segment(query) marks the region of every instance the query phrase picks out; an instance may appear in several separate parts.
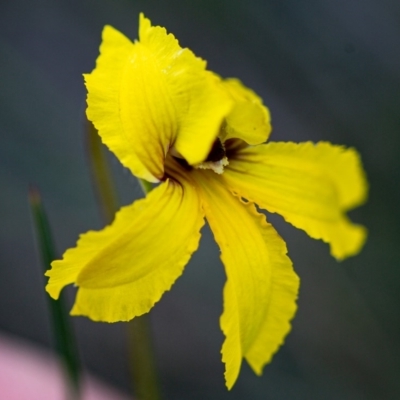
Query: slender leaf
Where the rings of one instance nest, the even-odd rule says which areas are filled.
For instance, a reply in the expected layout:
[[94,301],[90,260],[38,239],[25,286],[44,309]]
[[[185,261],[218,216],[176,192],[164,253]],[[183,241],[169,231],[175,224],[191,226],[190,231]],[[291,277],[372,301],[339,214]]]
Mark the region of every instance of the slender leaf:
[[[53,300],[47,295],[50,312],[56,350],[63,362],[65,367],[65,371],[68,378],[70,392],[68,398],[78,399],[79,393],[80,374],[81,370],[76,343],[65,302],[63,293],[58,300]],[[48,220],[42,203],[40,194],[37,188],[31,187],[29,190],[29,202],[33,219],[37,242],[42,261],[43,271],[48,270],[52,261],[57,258]]]

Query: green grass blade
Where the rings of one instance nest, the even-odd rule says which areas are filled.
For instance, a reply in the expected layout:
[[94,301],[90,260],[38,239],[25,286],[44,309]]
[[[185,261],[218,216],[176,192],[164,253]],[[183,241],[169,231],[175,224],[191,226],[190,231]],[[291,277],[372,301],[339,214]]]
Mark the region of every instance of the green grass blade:
[[[68,378],[70,391],[69,398],[78,399],[79,392],[80,372],[81,370],[76,343],[69,317],[63,293],[58,300],[54,300],[47,296],[51,316],[51,320],[56,350],[63,362],[65,367],[65,371]],[[29,203],[33,219],[33,223],[40,255],[44,272],[49,269],[52,261],[57,258],[48,220],[42,203],[39,191],[34,187],[29,188]]]

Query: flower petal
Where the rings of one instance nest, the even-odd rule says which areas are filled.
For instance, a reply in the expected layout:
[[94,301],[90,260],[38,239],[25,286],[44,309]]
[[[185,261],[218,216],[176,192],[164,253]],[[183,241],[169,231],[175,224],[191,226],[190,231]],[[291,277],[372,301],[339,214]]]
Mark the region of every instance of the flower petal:
[[223,141],[233,138],[238,138],[243,140],[247,143],[252,145],[261,144],[267,140],[271,132],[270,115],[269,111],[263,104],[261,98],[256,95],[253,91],[246,87],[237,79],[227,79],[222,81],[224,87],[231,96],[235,103],[233,108],[226,118],[226,124],[224,127],[224,133],[221,137]]
[[312,238],[321,239],[330,244],[332,255],[339,260],[359,252],[366,238],[366,231],[364,227],[352,224],[343,212],[364,202],[367,194],[367,184],[358,154],[354,149],[347,149],[324,142],[314,144],[310,142],[300,144],[272,142],[265,145],[240,150],[230,159],[230,163],[224,174],[223,178],[232,191],[254,202],[271,212],[279,213],[289,222],[298,228],[305,230]]
[[67,284],[74,283],[79,286],[76,302],[71,313],[75,315],[86,315],[92,319],[110,322],[129,320],[148,311],[161,297],[181,274],[192,253],[197,249],[200,236],[200,229],[204,222],[197,191],[189,182],[181,179],[181,183],[169,180],[157,187],[144,199],[138,200],[132,205],[124,207],[118,212],[113,223],[101,231],[91,231],[81,236],[76,247],[66,251],[64,258],[53,262],[51,270],[46,273],[50,278],[46,289],[53,298],[57,298],[62,288]]
[[175,149],[192,165],[197,164],[205,160],[218,134],[223,120],[232,108],[233,103],[229,95],[221,88],[220,79],[210,72],[205,70],[206,62],[193,54],[189,49],[180,47],[178,42],[171,33],[167,35],[165,29],[158,26],[152,27],[150,21],[141,14],[140,19],[140,42],[146,47],[153,58],[153,61],[162,72],[171,102],[175,107],[177,121],[179,128],[174,145]]
[[212,75],[205,70],[206,63],[197,57],[188,49],[182,49],[173,34],[167,34],[164,28],[151,26],[151,22],[141,14],[139,32],[140,41],[133,43],[114,28],[106,26],[103,32],[103,40],[95,69],[91,74],[85,75],[86,84],[88,91],[88,118],[93,122],[104,142],[136,176],[155,182],[163,178],[164,168],[164,160],[170,147],[175,146],[176,150],[191,164],[203,161],[206,157],[218,132],[223,119],[230,110],[232,102]]
[[286,253],[285,243],[270,224],[266,221],[265,217],[257,212],[253,203],[245,203],[234,197],[221,183],[221,179],[209,170],[195,175],[201,187],[201,195],[206,216],[221,251],[221,258],[226,270],[227,280],[224,290],[224,310],[220,323],[226,338],[222,348],[222,357],[226,369],[225,374],[226,384],[229,390],[237,379],[244,356],[256,373],[260,374],[263,365],[270,361],[272,356],[283,342],[284,338],[290,330],[290,321],[295,313],[299,280],[292,268],[292,264]]
[[[162,142],[150,137],[149,143],[144,143],[144,134],[141,138],[143,125],[150,124],[148,120],[149,116],[148,112],[144,112],[145,105],[135,111],[133,117],[136,121],[125,120],[121,113],[127,103],[127,92],[130,91],[131,97],[138,96],[139,91],[134,90],[132,86],[133,82],[127,82],[127,72],[130,61],[136,57],[137,49],[133,43],[121,33],[110,26],[105,26],[102,36],[102,43],[100,47],[100,55],[96,62],[96,67],[92,73],[83,75],[88,92],[87,99],[87,118],[91,120],[98,131],[103,141],[115,154],[124,166],[130,169],[133,174],[149,181],[156,182],[163,176],[163,155]],[[134,98],[139,101],[139,96]],[[154,129],[151,133],[155,134]]]

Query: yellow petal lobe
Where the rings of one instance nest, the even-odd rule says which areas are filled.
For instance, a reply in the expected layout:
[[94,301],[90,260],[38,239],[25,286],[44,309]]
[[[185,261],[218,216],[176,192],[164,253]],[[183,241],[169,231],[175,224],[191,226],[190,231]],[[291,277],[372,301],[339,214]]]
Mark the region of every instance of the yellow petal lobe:
[[298,228],[305,230],[312,238],[321,239],[330,244],[332,255],[339,260],[358,253],[365,241],[366,231],[364,227],[350,223],[344,212],[364,202],[367,195],[367,184],[358,154],[355,150],[322,142],[315,144],[309,142],[297,144],[291,143],[272,142],[264,145],[239,150],[230,160],[230,163],[223,176],[225,183],[236,193],[254,202],[271,212],[279,213],[289,222]]
[[84,77],[88,91],[88,118],[93,122],[104,142],[116,155],[136,176],[155,182],[161,180],[164,174],[164,159],[172,146],[191,164],[202,162],[206,157],[219,131],[222,122],[232,106],[232,101],[212,75],[205,69],[206,63],[194,55],[189,49],[181,48],[174,36],[161,27],[153,27],[148,19],[141,14],[139,32],[140,41],[133,43],[118,31],[108,26],[103,29],[103,40],[95,70]]
[[255,372],[259,374],[265,364],[271,360],[272,356],[277,350],[290,330],[290,321],[295,313],[299,280],[292,268],[292,264],[286,253],[286,245],[271,225],[266,221],[265,217],[257,212],[253,203],[244,203],[230,193],[221,183],[221,179],[209,170],[202,173],[196,172],[196,179],[199,184],[205,214],[221,251],[221,257],[228,278],[224,288],[224,310],[220,321],[222,331],[226,337],[222,348],[222,358],[225,365],[225,378],[228,389],[232,388],[239,374],[242,360],[244,356]]
[[[152,141],[148,144],[146,138],[143,134],[149,133],[147,130],[143,132],[139,131],[147,124],[151,126],[149,122],[149,115],[143,102],[140,108],[135,111],[133,117],[126,119],[126,112],[127,92],[131,92],[131,98],[136,93],[136,103],[141,101],[138,97],[140,93],[132,87],[136,82],[127,81],[127,70],[131,60],[137,58],[139,52],[133,43],[121,33],[110,26],[105,26],[102,36],[102,43],[100,47],[100,55],[96,62],[96,67],[92,73],[84,75],[86,87],[88,91],[87,100],[87,116],[97,129],[102,140],[119,159],[123,165],[130,169],[132,173],[137,176],[152,182],[158,182],[163,175],[163,146],[162,141]],[[152,133],[154,137],[155,132],[153,128]]]
[[75,315],[85,315],[93,320],[111,322],[126,321],[149,311],[181,274],[192,253],[197,249],[200,236],[200,229],[204,222],[199,200],[196,189],[187,181],[180,179],[181,183],[170,180],[163,183],[151,192],[147,197],[121,209],[117,214],[113,223],[100,231],[91,231],[81,236],[76,247],[66,251],[62,260],[53,261],[51,270],[46,273],[50,278],[46,289],[53,298],[57,298],[63,286],[74,282],[79,287],[75,304],[71,313]]
[[147,48],[152,56],[152,60],[162,72],[168,90],[169,98],[176,111],[176,120],[179,129],[175,138],[174,147],[186,160],[191,165],[197,164],[205,160],[215,139],[218,135],[223,120],[230,110],[233,104],[228,94],[221,88],[220,79],[216,79],[215,75],[206,70],[206,62],[193,54],[189,49],[180,47],[178,42],[172,34],[166,34],[166,30],[160,26],[153,27],[148,19],[141,14],[139,31],[140,43]]
[[222,80],[223,85],[234,101],[234,106],[226,118],[226,123],[223,129],[222,139],[226,140],[234,138],[243,140],[250,145],[256,145],[265,142],[269,137],[271,130],[270,115],[269,111],[263,104],[262,99],[255,94],[252,90],[246,87],[237,79],[230,79]]

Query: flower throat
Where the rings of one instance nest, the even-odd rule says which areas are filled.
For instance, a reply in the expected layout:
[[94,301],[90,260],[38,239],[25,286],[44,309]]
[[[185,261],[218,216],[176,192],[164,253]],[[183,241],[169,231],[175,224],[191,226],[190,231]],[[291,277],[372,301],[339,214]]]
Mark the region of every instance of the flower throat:
[[187,170],[191,170],[192,168],[201,169],[212,169],[215,173],[222,174],[225,166],[229,164],[228,160],[226,156],[226,151],[224,145],[219,138],[216,138],[206,159],[201,163],[193,166],[189,165],[185,159],[177,156],[173,156],[176,161]]

